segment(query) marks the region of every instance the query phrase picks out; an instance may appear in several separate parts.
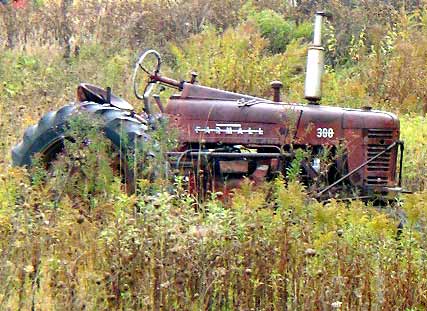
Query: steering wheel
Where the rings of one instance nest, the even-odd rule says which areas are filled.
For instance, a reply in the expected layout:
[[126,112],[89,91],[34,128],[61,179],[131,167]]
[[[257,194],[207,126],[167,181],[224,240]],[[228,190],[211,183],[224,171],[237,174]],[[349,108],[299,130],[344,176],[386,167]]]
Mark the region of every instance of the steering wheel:
[[[144,52],[139,58],[135,66],[133,74],[133,87],[136,98],[143,100],[148,98],[155,85],[157,82],[150,77],[159,73],[161,65],[161,55],[155,50],[151,49]],[[147,74],[148,78],[144,91],[142,95],[138,92],[138,82],[136,78],[139,70],[143,71]],[[151,72],[145,68],[143,64],[147,57],[152,54],[157,59],[157,63]]]

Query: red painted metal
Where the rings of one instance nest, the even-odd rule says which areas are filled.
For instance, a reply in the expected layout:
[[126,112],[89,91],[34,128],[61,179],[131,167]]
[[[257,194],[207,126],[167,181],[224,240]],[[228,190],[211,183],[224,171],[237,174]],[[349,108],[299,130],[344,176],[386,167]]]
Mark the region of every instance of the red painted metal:
[[[240,145],[275,146],[279,148],[292,145],[311,148],[328,146],[333,147],[341,146],[345,151],[347,172],[363,166],[349,177],[350,182],[365,192],[373,190],[387,192],[386,188],[397,187],[396,175],[397,147],[388,152],[382,157],[366,165],[364,163],[391,144],[399,139],[399,122],[396,116],[390,113],[365,109],[349,109],[308,104],[278,103],[273,101],[241,94],[229,92],[153,75],[151,79],[182,90],[181,94],[172,96],[165,109],[165,113],[169,118],[171,128],[177,129],[182,150],[190,144],[205,145]],[[256,169],[249,175],[250,179],[257,182],[265,178],[272,167],[271,159],[264,165],[258,160]],[[238,185],[242,181],[230,180],[227,185]],[[327,129],[319,134],[319,129]]]

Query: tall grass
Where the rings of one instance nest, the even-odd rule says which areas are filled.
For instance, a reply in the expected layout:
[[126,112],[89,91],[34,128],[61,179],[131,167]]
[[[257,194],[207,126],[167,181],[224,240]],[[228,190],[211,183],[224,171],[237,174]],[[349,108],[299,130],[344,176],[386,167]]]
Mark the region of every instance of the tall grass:
[[[138,196],[129,196],[123,192],[119,180],[111,182],[100,191],[85,192],[87,179],[76,180],[80,184],[64,183],[59,173],[49,185],[39,183],[24,170],[3,166],[0,175],[0,229],[2,233],[0,248],[5,263],[0,269],[0,296],[3,306],[13,309],[120,309],[234,310],[239,309],[274,310],[279,309],[310,309],[317,305],[324,309],[384,309],[412,307],[422,309],[425,305],[426,273],[423,262],[425,251],[426,192],[406,197],[404,208],[408,221],[401,235],[397,239],[397,219],[360,202],[319,204],[307,197],[302,186],[296,182],[286,185],[281,179],[254,190],[249,182],[236,192],[232,201],[226,204],[213,198],[201,204],[181,187],[180,178],[171,188],[163,183],[147,188],[147,180],[142,180]],[[408,161],[404,167],[412,187],[422,184],[422,176],[416,173],[424,164],[421,131],[425,120],[421,117],[407,116],[402,119],[402,136],[407,142]],[[111,179],[108,170],[97,170],[94,181]],[[9,95],[6,99],[14,110],[22,97]],[[29,117],[36,119],[39,112],[26,107]],[[82,164],[93,172],[92,157]],[[58,201],[58,189],[64,189],[64,195]],[[97,162],[103,153],[95,148]],[[10,126],[5,122],[3,129],[12,132]],[[24,112],[15,118],[26,118]],[[11,148],[8,142],[3,148]]]
[[231,310],[244,309],[268,310],[289,309],[310,309],[314,306],[324,309],[387,309],[425,306],[426,272],[423,262],[425,255],[425,229],[415,228],[426,219],[425,193],[410,197],[404,207],[408,217],[408,224],[397,239],[395,219],[359,202],[347,204],[335,202],[323,205],[309,199],[299,183],[286,184],[280,179],[257,190],[248,183],[236,193],[232,204],[228,207],[214,198],[200,205],[189,194],[177,187],[173,193],[162,191],[153,196],[147,193],[129,197],[120,190],[120,182],[109,189],[107,195],[95,194],[88,202],[76,196],[66,196],[57,204],[43,187],[32,184],[23,170],[10,169],[2,175],[0,198],[1,205],[0,228],[2,235],[0,246],[4,263],[0,270],[0,295],[3,307],[28,309],[32,308],[45,310],[62,308],[95,310],[104,309]]

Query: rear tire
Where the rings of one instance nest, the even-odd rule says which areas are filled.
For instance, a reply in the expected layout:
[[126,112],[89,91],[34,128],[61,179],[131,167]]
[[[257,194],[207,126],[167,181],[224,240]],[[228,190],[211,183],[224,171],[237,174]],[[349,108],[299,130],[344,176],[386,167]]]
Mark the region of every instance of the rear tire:
[[[64,139],[67,139],[67,128],[71,118],[79,114],[83,114],[98,123],[106,138],[110,140],[114,148],[119,151],[120,155],[127,155],[130,151],[135,150],[137,146],[141,146],[150,140],[150,136],[146,134],[147,126],[138,119],[134,118],[131,113],[108,105],[99,104],[94,102],[82,102],[84,103],[70,104],[65,106],[56,111],[52,111],[45,114],[36,125],[31,126],[27,128],[23,136],[23,140],[12,149],[12,160],[14,166],[24,166],[31,167],[33,163],[33,159],[36,154],[40,155],[47,165],[55,159],[57,154],[63,149],[64,143]],[[135,179],[129,169],[125,174],[126,184],[133,184]],[[122,158],[121,161],[126,160]]]

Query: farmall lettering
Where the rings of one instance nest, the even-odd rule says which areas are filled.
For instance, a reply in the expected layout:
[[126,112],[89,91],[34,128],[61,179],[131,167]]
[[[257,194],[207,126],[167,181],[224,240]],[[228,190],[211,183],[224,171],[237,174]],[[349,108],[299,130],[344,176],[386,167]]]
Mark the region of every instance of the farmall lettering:
[[261,128],[256,129],[252,129],[251,127],[246,128],[242,128],[241,124],[232,124],[218,123],[212,128],[208,126],[203,128],[200,126],[196,126],[194,130],[197,134],[201,133],[208,134],[220,134],[231,135],[235,134],[242,135],[246,134],[251,135],[264,135],[264,130]]

